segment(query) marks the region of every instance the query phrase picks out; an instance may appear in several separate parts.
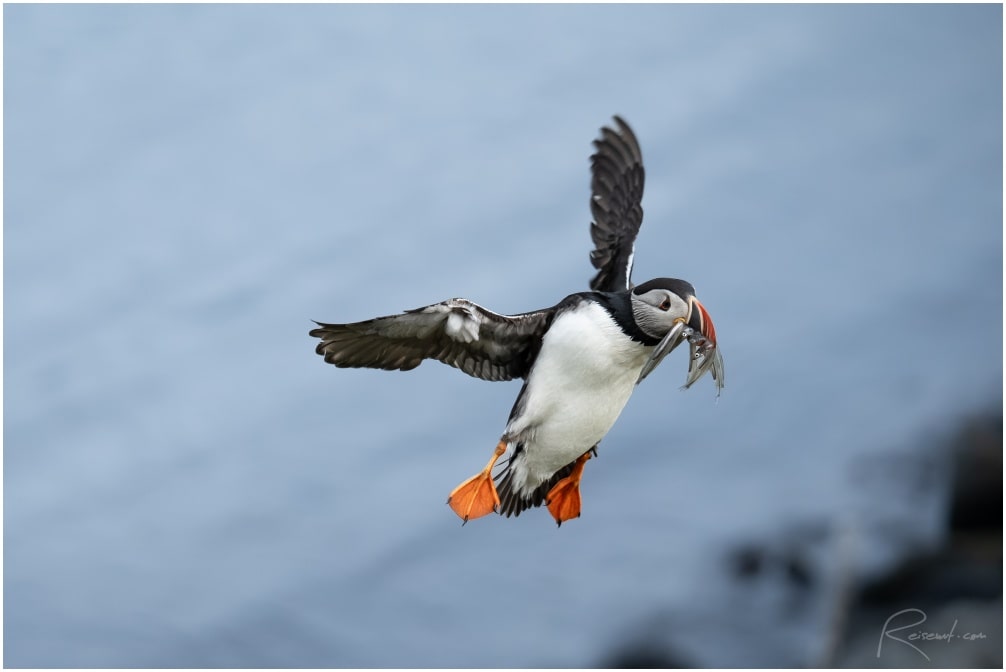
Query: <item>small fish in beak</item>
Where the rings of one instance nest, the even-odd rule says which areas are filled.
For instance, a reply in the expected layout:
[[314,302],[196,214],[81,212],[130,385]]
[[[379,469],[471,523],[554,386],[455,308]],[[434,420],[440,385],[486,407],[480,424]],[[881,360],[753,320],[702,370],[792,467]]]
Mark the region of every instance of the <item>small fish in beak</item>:
[[715,327],[709,314],[701,303],[693,296],[690,301],[691,309],[688,323],[692,333],[687,335],[690,346],[690,359],[688,375],[683,389],[687,389],[704,375],[709,370],[716,385],[717,397],[724,386],[724,366],[721,354],[717,346]]
[[674,326],[656,346],[650,356],[644,364],[637,379],[636,384],[638,384],[654,369],[659,365],[662,360],[671,352],[684,340],[686,331],[691,332],[691,328],[685,326],[683,322],[677,322]]
[[648,360],[644,363],[637,380],[638,385],[663,359],[686,339],[690,346],[690,357],[688,375],[683,389],[687,389],[709,370],[715,382],[718,396],[724,384],[724,367],[721,352],[717,349],[716,333],[711,317],[699,301],[693,297],[689,301],[691,309],[686,323],[678,322],[655,347]]
[[694,332],[698,332],[704,339],[710,342],[712,347],[716,348],[716,332],[711,317],[699,300],[692,296],[689,301],[690,309],[688,320],[688,325]]

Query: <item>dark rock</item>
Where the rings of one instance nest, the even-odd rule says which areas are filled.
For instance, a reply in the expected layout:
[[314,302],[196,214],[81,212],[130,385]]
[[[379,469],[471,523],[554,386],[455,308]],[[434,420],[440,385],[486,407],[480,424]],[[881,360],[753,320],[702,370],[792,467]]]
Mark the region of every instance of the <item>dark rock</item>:
[[950,509],[950,528],[954,531],[981,531],[1002,534],[1002,481],[1003,465],[1002,414],[998,416],[980,416],[968,422],[963,430],[955,448],[956,463],[952,501]]
[[1002,667],[1002,415],[998,412],[967,420],[949,446],[955,465],[953,487],[947,515],[949,536],[943,548],[909,557],[891,572],[860,585],[847,618],[850,629],[835,663],[841,667]]

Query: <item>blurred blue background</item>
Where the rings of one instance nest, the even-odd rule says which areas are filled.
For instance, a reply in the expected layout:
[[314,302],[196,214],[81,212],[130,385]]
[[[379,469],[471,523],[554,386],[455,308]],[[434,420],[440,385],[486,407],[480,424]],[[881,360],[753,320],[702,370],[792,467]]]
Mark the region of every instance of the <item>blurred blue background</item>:
[[[1002,401],[1002,6],[6,6],[4,16],[4,641],[7,666],[591,666],[652,613],[667,614],[681,654],[697,665],[803,665],[818,660],[826,643],[839,574],[880,572],[912,549],[940,543],[947,494],[941,458],[926,441],[963,413]],[[666,275],[691,280],[715,320],[728,371],[720,400],[708,379],[681,393],[687,363],[676,352],[640,387],[585,473],[583,517],[558,529],[543,508],[514,519],[485,518],[462,527],[444,503],[448,492],[488,460],[521,383],[487,384],[435,363],[406,374],[334,369],[314,355],[310,320],[355,321],[463,295],[501,313],[539,309],[587,286],[589,267],[588,156],[597,131],[616,112],[630,121],[642,144],[648,176],[634,280]],[[808,529],[816,582],[793,619],[784,585],[737,586],[721,560],[738,541],[790,535]]]

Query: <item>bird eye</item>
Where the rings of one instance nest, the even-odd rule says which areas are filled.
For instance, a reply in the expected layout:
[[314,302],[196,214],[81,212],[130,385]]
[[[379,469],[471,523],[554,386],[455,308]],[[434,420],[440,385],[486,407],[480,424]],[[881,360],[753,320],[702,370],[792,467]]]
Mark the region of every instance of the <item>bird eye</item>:
[[670,298],[665,298],[662,303],[658,306],[660,310],[665,311],[669,310],[670,306],[671,306],[671,302]]

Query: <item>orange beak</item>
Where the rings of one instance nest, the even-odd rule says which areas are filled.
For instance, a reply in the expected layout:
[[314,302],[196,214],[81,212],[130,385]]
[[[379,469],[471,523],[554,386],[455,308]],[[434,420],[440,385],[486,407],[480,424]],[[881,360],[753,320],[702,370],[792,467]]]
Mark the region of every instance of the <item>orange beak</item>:
[[716,331],[712,320],[709,314],[701,303],[696,297],[690,298],[691,310],[688,321],[688,326],[699,333],[704,337],[714,346],[716,346]]

